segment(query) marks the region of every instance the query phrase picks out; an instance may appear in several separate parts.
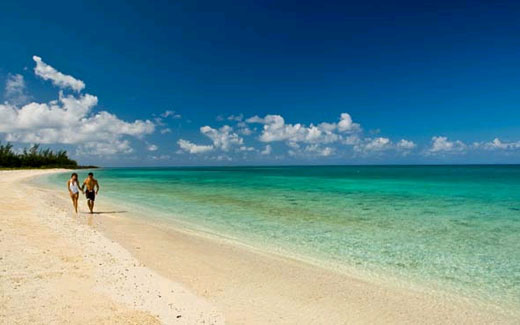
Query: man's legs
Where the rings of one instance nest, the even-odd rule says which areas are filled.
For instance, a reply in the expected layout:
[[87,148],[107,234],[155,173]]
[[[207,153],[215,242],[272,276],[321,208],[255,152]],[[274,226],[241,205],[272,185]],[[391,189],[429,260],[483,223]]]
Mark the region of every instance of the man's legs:
[[94,201],[93,201],[89,199],[90,200],[87,200],[88,207],[90,211],[91,215],[93,213]]

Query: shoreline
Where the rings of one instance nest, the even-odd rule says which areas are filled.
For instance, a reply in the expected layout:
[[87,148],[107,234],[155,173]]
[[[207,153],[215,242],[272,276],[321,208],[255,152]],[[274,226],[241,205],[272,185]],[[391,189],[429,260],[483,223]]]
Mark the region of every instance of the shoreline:
[[[351,265],[338,265],[326,259],[320,259],[319,257],[306,255],[277,246],[261,247],[249,240],[242,240],[231,235],[219,233],[205,226],[196,225],[184,220],[176,219],[170,219],[166,220],[162,218],[164,212],[157,212],[161,217],[154,215],[150,216],[150,213],[157,213],[152,209],[143,208],[133,205],[133,209],[139,209],[139,211],[116,211],[122,206],[129,209],[130,205],[117,199],[103,197],[102,209],[110,211],[103,215],[108,218],[98,220],[98,225],[109,238],[117,237],[117,222],[128,223],[131,229],[148,229],[152,231],[157,230],[176,236],[199,239],[207,242],[229,246],[268,258],[272,258],[283,261],[288,261],[305,266],[315,268],[317,273],[324,271],[390,289],[401,289],[405,288],[418,294],[422,294],[441,299],[449,299],[453,300],[462,299],[484,308],[504,311],[506,313],[517,310],[516,305],[503,303],[488,297],[477,296],[466,288],[444,286],[434,282],[423,282],[416,278],[407,278],[401,275],[393,274],[383,274],[383,270],[362,270]],[[119,236],[117,240],[136,256],[142,253],[126,242],[127,238]],[[142,240],[150,240],[151,235]],[[111,216],[110,210],[114,212]],[[153,260],[150,265],[154,264]]]
[[[109,211],[96,217],[93,226],[123,246],[141,261],[162,275],[186,285],[192,291],[208,300],[222,311],[229,323],[300,323],[304,322],[323,323],[368,323],[379,322],[392,323],[413,322],[432,323],[459,322],[486,323],[490,322],[509,323],[518,320],[518,316],[505,313],[500,308],[467,298],[442,292],[429,292],[415,289],[407,283],[400,283],[390,286],[358,277],[354,275],[341,273],[285,256],[274,254],[223,238],[168,224],[133,217],[131,213],[111,213],[115,205],[102,198],[96,205],[99,211]],[[62,194],[48,190],[58,197]],[[119,210],[128,210],[124,206]]]
[[[303,265],[315,267],[317,272],[324,271],[344,276],[391,289],[405,288],[420,294],[452,299],[463,299],[485,308],[491,307],[491,309],[501,310],[507,313],[518,309],[514,303],[505,303],[487,296],[480,296],[466,288],[445,286],[435,282],[424,282],[417,278],[410,278],[397,274],[383,274],[383,270],[362,270],[352,265],[339,265],[329,260],[314,256],[306,255],[273,245],[268,247],[260,247],[251,241],[225,234],[219,233],[205,226],[196,225],[184,220],[176,219],[165,220],[149,213],[156,213],[151,207],[147,212],[145,208],[137,212],[125,212],[119,217],[104,221],[109,223],[105,225],[102,219],[99,225],[104,225],[106,234],[110,236],[114,226],[112,222],[118,221],[129,222],[140,228],[147,227],[164,231],[168,230],[175,234],[183,236],[199,238],[210,243],[221,243],[260,255],[282,260],[289,260]],[[125,206],[125,202],[110,198],[105,200],[104,205],[111,210],[115,211],[119,206]],[[125,243],[125,238],[120,238],[121,243]],[[127,249],[132,250],[132,246]]]
[[[424,278],[409,276],[407,274],[391,273],[383,269],[369,269],[358,267],[354,264],[340,263],[338,261],[310,254],[305,254],[300,251],[291,249],[279,243],[268,243],[259,238],[255,241],[255,237],[241,236],[237,233],[229,233],[220,228],[213,228],[205,224],[197,223],[182,216],[173,214],[147,205],[145,202],[137,204],[132,202],[127,202],[123,199],[103,196],[102,204],[109,210],[118,212],[118,221],[135,223],[132,228],[169,229],[175,237],[178,232],[183,236],[200,238],[210,243],[222,243],[264,256],[276,258],[282,260],[290,260],[307,266],[311,265],[315,267],[317,273],[324,271],[344,276],[390,289],[407,290],[441,299],[449,299],[453,300],[462,299],[482,308],[495,310],[506,313],[512,313],[519,318],[518,305],[515,300],[496,295],[491,295],[473,288],[452,285]],[[105,230],[108,235],[113,226],[108,225]],[[55,189],[55,185],[49,182],[43,183]],[[126,238],[120,238],[119,242],[124,243]],[[132,251],[132,246],[127,248]],[[137,250],[134,254],[140,254]]]
[[[120,245],[141,263],[163,277],[181,284],[189,290],[210,303],[223,313],[227,322],[255,324],[272,323],[321,323],[332,324],[355,323],[499,323],[508,324],[519,320],[518,316],[506,314],[490,306],[483,306],[469,299],[448,295],[431,295],[405,287],[389,287],[329,270],[294,259],[253,249],[244,245],[238,245],[229,240],[214,238],[180,228],[166,227],[144,220],[140,220],[108,208],[113,206],[101,196],[95,207],[103,214],[95,214],[91,220],[87,214],[80,214],[79,219],[70,218],[77,224],[90,227]],[[46,198],[53,198],[50,203],[66,211],[71,209],[67,194],[56,190],[38,189]],[[80,210],[85,211],[85,201],[80,199]],[[25,186],[35,188],[25,180]]]

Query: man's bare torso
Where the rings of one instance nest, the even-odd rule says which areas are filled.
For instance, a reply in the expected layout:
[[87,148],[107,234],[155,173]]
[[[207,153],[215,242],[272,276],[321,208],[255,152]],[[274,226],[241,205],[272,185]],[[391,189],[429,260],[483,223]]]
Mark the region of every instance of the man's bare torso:
[[89,191],[93,191],[95,186],[97,185],[97,180],[93,178],[87,178],[84,182],[85,185],[87,190]]

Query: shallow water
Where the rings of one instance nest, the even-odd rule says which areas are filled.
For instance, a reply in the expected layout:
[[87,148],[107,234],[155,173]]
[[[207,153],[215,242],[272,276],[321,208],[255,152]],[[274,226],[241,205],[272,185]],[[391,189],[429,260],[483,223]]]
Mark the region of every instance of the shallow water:
[[[126,205],[154,211],[154,215],[166,220],[178,220],[251,245],[310,258],[329,266],[352,267],[375,276],[392,276],[418,283],[448,288],[483,299],[520,306],[520,166],[314,166],[310,167],[230,167],[208,168],[135,168],[94,170],[101,184],[103,196]],[[57,174],[46,177],[53,184],[62,186],[69,174]],[[82,180],[87,171],[79,171]]]

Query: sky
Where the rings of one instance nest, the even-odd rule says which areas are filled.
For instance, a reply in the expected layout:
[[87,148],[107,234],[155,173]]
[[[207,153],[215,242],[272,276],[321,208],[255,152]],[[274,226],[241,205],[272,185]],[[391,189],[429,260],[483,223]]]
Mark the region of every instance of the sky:
[[0,141],[13,143],[18,150],[35,143],[55,149],[65,149],[82,164],[110,166],[251,165],[336,164],[423,164],[520,163],[520,2],[508,1],[197,1],[13,1],[0,2]]

